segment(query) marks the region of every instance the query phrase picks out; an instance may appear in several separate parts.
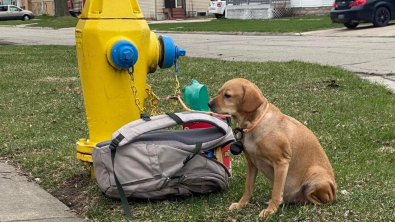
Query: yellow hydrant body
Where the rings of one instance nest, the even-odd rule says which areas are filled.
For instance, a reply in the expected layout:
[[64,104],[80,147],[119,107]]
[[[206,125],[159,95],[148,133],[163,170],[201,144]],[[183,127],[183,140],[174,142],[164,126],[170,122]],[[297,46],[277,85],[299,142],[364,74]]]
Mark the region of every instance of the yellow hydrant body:
[[[111,134],[127,123],[140,118],[140,113],[135,103],[135,99],[131,87],[135,84],[137,91],[137,96],[143,108],[143,102],[147,95],[146,90],[151,88],[146,84],[147,73],[155,72],[160,58],[161,44],[154,33],[150,31],[147,23],[144,19],[139,6],[136,0],[88,0],[86,3],[75,31],[78,62],[86,112],[86,119],[89,131],[89,139],[80,139],[77,143],[77,158],[86,162],[92,162],[91,154],[96,144],[111,139]],[[120,59],[124,62],[134,58],[134,82],[131,81],[131,77],[127,70],[133,67],[123,68],[116,65],[117,55],[121,52]],[[125,50],[121,48],[116,48],[115,43],[127,41],[138,51],[133,51],[130,47]]]

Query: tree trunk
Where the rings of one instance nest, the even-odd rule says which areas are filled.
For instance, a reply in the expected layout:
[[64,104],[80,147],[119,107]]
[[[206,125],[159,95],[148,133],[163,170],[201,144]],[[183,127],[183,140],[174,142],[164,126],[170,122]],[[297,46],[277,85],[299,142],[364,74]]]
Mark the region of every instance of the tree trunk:
[[55,16],[70,16],[68,6],[67,0],[54,0],[55,6]]

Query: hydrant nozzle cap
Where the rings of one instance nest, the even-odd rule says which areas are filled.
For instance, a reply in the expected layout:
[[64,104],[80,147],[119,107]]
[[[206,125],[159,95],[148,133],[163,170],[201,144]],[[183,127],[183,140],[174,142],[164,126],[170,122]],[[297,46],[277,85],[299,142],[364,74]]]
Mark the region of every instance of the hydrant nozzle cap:
[[110,57],[113,64],[118,68],[124,69],[132,67],[137,62],[138,58],[138,51],[135,45],[129,41],[123,40],[116,42],[112,47],[110,53]]
[[182,48],[175,45],[173,40],[171,37],[162,35],[158,38],[160,45],[160,55],[159,62],[158,64],[160,68],[167,68],[171,67],[180,56],[185,56],[186,52],[185,48]]

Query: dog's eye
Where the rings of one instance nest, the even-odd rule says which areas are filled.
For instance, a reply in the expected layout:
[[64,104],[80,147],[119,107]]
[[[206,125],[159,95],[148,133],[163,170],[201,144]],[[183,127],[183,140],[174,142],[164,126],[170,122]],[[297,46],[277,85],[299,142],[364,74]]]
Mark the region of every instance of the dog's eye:
[[230,98],[232,96],[230,94],[226,93],[223,95],[227,98]]

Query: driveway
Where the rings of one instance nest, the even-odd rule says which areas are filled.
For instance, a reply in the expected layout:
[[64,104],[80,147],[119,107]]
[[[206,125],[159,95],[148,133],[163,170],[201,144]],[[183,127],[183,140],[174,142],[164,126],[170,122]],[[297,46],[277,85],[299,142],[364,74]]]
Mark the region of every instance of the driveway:
[[20,27],[4,26],[0,26],[0,45],[8,44],[27,45],[75,45],[74,28],[67,28],[55,30],[54,29],[38,28],[31,28],[33,27],[28,28]]
[[[164,34],[171,36],[178,45],[187,48],[187,56],[211,58],[240,61],[284,61],[295,60],[342,67],[358,74],[362,77],[389,86],[395,93],[395,55],[392,51],[395,47],[395,38],[386,38],[395,34],[395,24],[384,28],[361,28],[354,30],[338,29],[303,33],[299,36],[272,36],[223,35],[209,34],[182,34],[168,33]],[[20,28],[0,26],[0,44],[39,45],[74,45],[74,29],[72,28],[58,30],[30,28]],[[358,37],[364,33],[365,37]]]
[[395,24],[391,24],[385,27],[377,28],[373,27],[373,25],[362,25],[358,27],[355,29],[349,29],[343,28],[324,30],[314,31],[302,33],[302,35],[309,36],[316,36],[337,37],[395,37]]

